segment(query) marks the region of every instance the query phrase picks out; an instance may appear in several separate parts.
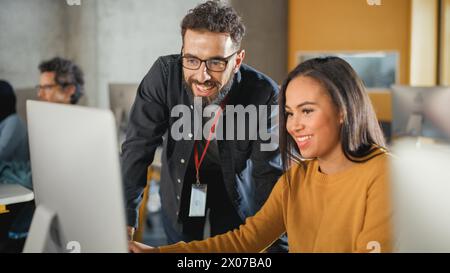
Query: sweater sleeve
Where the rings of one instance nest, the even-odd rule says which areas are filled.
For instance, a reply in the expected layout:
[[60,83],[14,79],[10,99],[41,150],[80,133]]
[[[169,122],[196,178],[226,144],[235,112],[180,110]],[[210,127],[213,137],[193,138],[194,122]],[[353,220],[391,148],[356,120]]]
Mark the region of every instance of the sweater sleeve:
[[263,251],[282,235],[285,231],[283,198],[288,188],[283,176],[276,184],[268,199],[259,212],[252,217],[247,218],[246,222],[237,229],[202,241],[194,241],[189,243],[181,242],[171,245],[158,248],[160,252],[166,253],[207,252],[216,252],[235,253],[246,252],[253,253]]
[[363,227],[357,238],[356,252],[372,252],[376,253],[383,252],[392,252],[392,224],[391,220],[392,214],[389,178],[389,172],[385,170],[381,174],[373,179],[368,188],[367,197],[366,210]]

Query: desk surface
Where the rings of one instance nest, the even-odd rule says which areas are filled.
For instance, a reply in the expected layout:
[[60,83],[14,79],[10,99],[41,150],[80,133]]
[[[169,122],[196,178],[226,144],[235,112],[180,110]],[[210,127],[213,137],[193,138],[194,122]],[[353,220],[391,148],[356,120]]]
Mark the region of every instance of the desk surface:
[[30,201],[34,199],[34,193],[30,190],[20,185],[16,184],[0,184],[0,205],[8,205],[25,202]]

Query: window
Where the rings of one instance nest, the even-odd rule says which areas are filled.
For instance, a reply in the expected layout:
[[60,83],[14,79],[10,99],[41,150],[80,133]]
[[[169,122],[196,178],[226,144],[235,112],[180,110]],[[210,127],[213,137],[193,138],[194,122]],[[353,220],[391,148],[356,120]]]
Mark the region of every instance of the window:
[[345,53],[333,52],[322,52],[318,53],[310,52],[299,52],[298,57],[299,63],[312,58],[328,56],[337,56],[347,61],[355,70],[361,78],[367,88],[377,89],[382,88],[390,88],[392,85],[397,83],[399,73],[398,69],[399,55],[397,52],[357,52],[353,53],[349,52]]

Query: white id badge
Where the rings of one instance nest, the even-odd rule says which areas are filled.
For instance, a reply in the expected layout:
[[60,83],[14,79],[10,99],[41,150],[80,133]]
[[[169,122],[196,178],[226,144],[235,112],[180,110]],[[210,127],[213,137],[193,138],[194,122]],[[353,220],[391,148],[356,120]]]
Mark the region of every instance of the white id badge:
[[190,202],[189,217],[204,217],[205,215],[206,207],[207,185],[208,184],[192,184],[191,195]]

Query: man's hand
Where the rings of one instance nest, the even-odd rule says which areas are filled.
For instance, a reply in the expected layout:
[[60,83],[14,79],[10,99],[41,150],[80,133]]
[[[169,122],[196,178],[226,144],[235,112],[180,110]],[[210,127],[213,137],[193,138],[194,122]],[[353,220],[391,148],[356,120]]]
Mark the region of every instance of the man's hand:
[[133,241],[134,234],[135,232],[135,228],[130,226],[127,226],[127,229],[128,241]]
[[159,253],[159,252],[158,248],[154,248],[150,246],[148,246],[144,244],[133,241],[128,242],[129,252],[134,253]]

